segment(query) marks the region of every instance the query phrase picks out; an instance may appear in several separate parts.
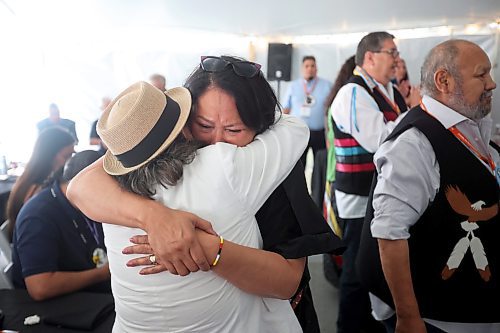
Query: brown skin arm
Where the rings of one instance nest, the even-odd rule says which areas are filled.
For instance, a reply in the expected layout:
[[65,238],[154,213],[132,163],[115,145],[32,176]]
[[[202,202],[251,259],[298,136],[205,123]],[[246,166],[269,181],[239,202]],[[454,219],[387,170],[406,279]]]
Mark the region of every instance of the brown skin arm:
[[200,244],[195,236],[195,229],[199,228],[207,232],[215,234],[210,223],[193,214],[168,208],[158,202],[131,193],[120,188],[117,182],[104,171],[101,158],[81,172],[68,184],[67,196],[71,203],[77,207],[87,216],[96,221],[143,229],[150,235],[150,242],[157,255],[173,274],[175,272],[181,275],[185,275],[200,270],[209,271],[209,264],[206,259]]
[[285,114],[289,114],[290,113],[290,109],[288,108],[283,108],[283,113]]
[[385,278],[387,282],[395,304],[397,320],[396,329],[395,333],[404,333],[408,332],[415,333],[426,333],[426,328],[420,314],[416,298],[414,292],[410,270],[409,253],[408,244],[407,240],[390,240],[378,239],[381,262]]
[[[216,266],[212,267],[212,271],[245,292],[259,296],[286,299],[291,298],[296,292],[302,277],[306,262],[306,258],[292,259],[285,259],[281,255],[271,252],[239,245],[225,239],[219,261]],[[201,243],[208,260],[212,264],[217,254],[220,242],[220,238],[197,229],[197,236]],[[127,254],[148,254],[153,253],[149,245],[147,236],[133,236],[132,241],[138,245],[127,247],[123,252]],[[159,260],[159,265],[152,266],[148,256],[144,257],[130,260],[127,265],[132,267],[145,265],[150,266],[141,270],[141,274],[153,274],[167,270]]]
[[110,278],[109,266],[107,264],[101,267],[77,272],[51,272],[36,274],[25,278],[25,282],[28,292],[33,299],[39,301],[45,300],[54,297],[70,293],[75,292],[91,285],[111,279]]

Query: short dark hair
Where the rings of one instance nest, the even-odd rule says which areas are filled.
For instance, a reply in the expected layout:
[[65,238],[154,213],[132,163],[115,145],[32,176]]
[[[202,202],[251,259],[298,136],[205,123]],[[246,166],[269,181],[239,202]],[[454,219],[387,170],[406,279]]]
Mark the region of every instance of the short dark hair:
[[65,164],[63,169],[62,180],[64,182],[68,182],[72,179],[82,170],[97,160],[102,155],[98,152],[93,150],[86,150],[79,152],[72,156]]
[[312,60],[312,61],[316,62],[316,60],[314,56],[310,55],[307,55],[303,57],[302,62],[303,63],[308,60]]
[[388,39],[395,39],[394,35],[384,31],[379,31],[377,32],[373,32],[368,34],[362,38],[358,45],[355,57],[355,61],[356,65],[361,66],[363,65],[366,52],[371,52],[380,51],[382,47],[382,43]]
[[[205,93],[208,88],[213,87],[220,88],[234,98],[239,115],[246,126],[254,131],[258,134],[262,133],[270,127],[275,121],[275,113],[281,110],[278,100],[272,88],[263,75],[261,71],[256,75],[250,78],[240,76],[236,74],[231,66],[227,66],[223,70],[215,72],[207,72],[199,66],[190,74],[184,85],[191,93],[192,97],[192,108],[190,117],[196,116],[197,110],[197,105],[199,97]],[[223,56],[231,62],[246,61],[244,59],[232,56]]]
[[182,177],[184,166],[191,163],[196,156],[196,151],[202,145],[195,141],[189,141],[180,133],[175,140],[162,152],[152,160],[146,164],[128,173],[121,175],[113,176],[118,182],[122,188],[145,197],[152,198],[156,193],[156,187],[159,185],[167,188],[167,186],[175,186]]

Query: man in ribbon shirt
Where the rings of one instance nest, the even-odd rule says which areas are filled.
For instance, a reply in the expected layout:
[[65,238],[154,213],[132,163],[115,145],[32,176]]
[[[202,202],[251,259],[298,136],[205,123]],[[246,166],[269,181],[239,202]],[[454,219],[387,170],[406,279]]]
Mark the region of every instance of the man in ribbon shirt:
[[303,56],[301,71],[302,71],[302,78],[293,81],[290,85],[284,100],[283,107],[283,112],[304,119],[310,130],[310,139],[305,151],[301,158],[302,163],[305,167],[307,153],[310,147],[315,155],[318,150],[326,149],[324,126],[324,122],[326,110],[325,103],[332,86],[331,82],[317,76],[317,68],[315,56]]
[[393,40],[394,36],[386,32],[373,32],[363,37],[358,45],[355,57],[356,68],[348,83],[340,89],[331,106],[331,111],[334,124],[334,140],[336,159],[335,194],[338,211],[338,222],[344,228],[343,235],[347,248],[343,256],[343,270],[340,282],[340,298],[337,332],[359,332],[363,329],[373,333],[383,328],[371,316],[370,302],[367,290],[362,287],[354,269],[363,222],[367,206],[369,192],[374,172],[373,156],[382,140],[394,126],[394,122],[402,112],[406,111],[406,103],[397,89],[390,82],[395,76],[395,70],[399,60],[399,53]]
[[421,70],[421,88],[424,95],[421,104],[410,110],[375,154],[375,161],[378,177],[373,192],[373,217],[363,232],[362,244],[359,255],[359,267],[364,281],[378,297],[391,306],[387,314],[395,314],[385,322],[398,332],[500,332],[500,253],[499,183],[499,163],[498,146],[490,142],[492,120],[490,116],[492,91],[497,87],[491,76],[491,64],[486,53],[476,44],[463,40],[449,40],[434,47],[427,56]]
[[67,184],[77,173],[100,157],[99,152],[87,150],[78,153],[67,162],[62,176],[51,185],[43,190],[27,202],[20,211],[15,228],[13,239],[13,281],[16,288],[26,288],[31,297],[36,300],[43,300],[81,290],[97,292],[111,292],[109,267],[105,250],[102,225],[89,219],[70,204],[65,195]]

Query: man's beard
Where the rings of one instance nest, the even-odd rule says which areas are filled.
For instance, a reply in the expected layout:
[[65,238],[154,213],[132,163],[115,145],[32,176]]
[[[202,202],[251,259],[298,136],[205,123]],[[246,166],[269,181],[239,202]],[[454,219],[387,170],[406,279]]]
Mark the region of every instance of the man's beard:
[[457,86],[457,88],[451,97],[449,101],[450,107],[459,113],[468,118],[476,121],[481,119],[488,115],[491,111],[491,99],[489,102],[485,102],[487,98],[491,98],[492,94],[492,91],[486,91],[482,93],[477,103],[469,104],[465,101],[462,88],[461,86]]

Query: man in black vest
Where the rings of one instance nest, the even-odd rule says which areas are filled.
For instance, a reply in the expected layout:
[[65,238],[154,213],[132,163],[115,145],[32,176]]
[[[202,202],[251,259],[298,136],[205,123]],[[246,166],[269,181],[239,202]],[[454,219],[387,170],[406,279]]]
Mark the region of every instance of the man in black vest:
[[[407,109],[404,99],[391,82],[394,77],[399,58],[399,53],[393,40],[394,36],[386,32],[374,32],[363,37],[358,45],[355,58],[356,66],[353,77],[340,89],[331,107],[334,126],[336,160],[335,193],[340,225],[344,225],[343,235],[347,248],[343,256],[343,270],[340,283],[340,299],[337,332],[359,332],[363,329],[370,332],[376,332],[378,328],[384,330],[370,315],[371,310],[368,291],[361,286],[354,268],[371,183],[375,167],[373,163],[373,155],[378,148],[382,139],[386,137],[399,115]],[[375,318],[380,320],[385,318]]]
[[[491,64],[485,52],[475,44],[464,40],[449,40],[434,47],[427,56],[421,71],[422,103],[410,111],[381,146],[375,155],[378,176],[374,185],[372,205],[374,211],[368,213],[366,227],[363,232],[358,262],[363,282],[381,299],[392,307],[385,314],[396,313],[386,323],[398,332],[500,332],[500,244],[499,196],[500,162],[498,151],[490,143],[492,121],[490,117],[492,92],[496,87],[490,74]],[[377,239],[380,256],[377,255]]]

